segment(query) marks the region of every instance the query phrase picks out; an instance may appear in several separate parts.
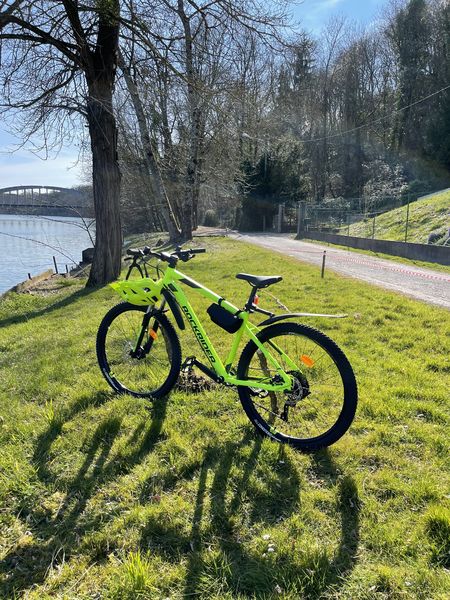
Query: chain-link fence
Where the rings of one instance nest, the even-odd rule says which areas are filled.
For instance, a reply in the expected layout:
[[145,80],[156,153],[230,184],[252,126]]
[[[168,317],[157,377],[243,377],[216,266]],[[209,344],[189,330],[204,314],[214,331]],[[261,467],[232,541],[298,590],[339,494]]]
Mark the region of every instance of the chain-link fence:
[[386,197],[375,199],[359,198],[339,201],[334,203],[325,201],[319,205],[304,203],[300,211],[300,217],[303,221],[302,228],[303,232],[316,231],[333,233],[348,236],[364,238],[407,242],[441,244],[450,244],[449,236],[450,218],[450,189],[436,194],[430,194],[428,198],[423,198],[424,202],[414,202],[408,197],[404,198]]

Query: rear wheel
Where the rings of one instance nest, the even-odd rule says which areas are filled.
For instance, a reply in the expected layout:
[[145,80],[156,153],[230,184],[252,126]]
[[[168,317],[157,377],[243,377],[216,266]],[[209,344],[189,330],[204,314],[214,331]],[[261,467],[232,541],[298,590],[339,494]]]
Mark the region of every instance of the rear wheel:
[[287,392],[269,392],[259,389],[257,383],[258,379],[269,381],[276,376],[276,369],[265,358],[254,342],[250,341],[244,349],[239,362],[237,375],[239,379],[253,379],[255,383],[253,387],[239,386],[237,391],[246,414],[259,431],[276,440],[303,450],[313,450],[333,444],[347,431],[354,417],[357,404],[357,387],[353,371],[348,360],[338,346],[327,336],[315,329],[295,323],[282,323],[267,327],[258,334],[258,338],[286,372],[293,377],[293,388]]
[[166,395],[176,383],[181,367],[181,351],[179,339],[172,325],[163,313],[147,314],[147,306],[137,306],[127,303],[122,303],[115,306],[105,315],[98,330],[96,347],[99,365],[103,375],[111,387],[119,393],[126,393],[139,397],[151,397],[156,398]]

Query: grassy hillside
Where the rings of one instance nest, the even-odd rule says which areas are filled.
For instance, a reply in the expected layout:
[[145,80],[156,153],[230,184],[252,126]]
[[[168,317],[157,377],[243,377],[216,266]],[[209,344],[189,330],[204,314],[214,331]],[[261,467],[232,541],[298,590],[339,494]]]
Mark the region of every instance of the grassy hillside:
[[[248,285],[233,278],[238,271],[284,275],[284,281],[269,289],[292,310],[349,312],[348,320],[308,320],[334,338],[344,349],[355,369],[360,391],[359,411],[349,434],[328,450],[307,456],[258,437],[244,415],[234,390],[215,387],[200,394],[174,393],[166,400],[151,403],[110,392],[95,363],[95,335],[101,317],[117,300],[109,288],[89,292],[74,284],[47,296],[10,295],[0,301],[0,598],[60,599],[249,599],[439,599],[448,598],[450,555],[450,475],[448,469],[450,313],[328,272],[322,281],[319,269],[232,240],[206,240],[209,252],[182,266],[184,271],[242,305],[248,294]],[[212,339],[228,349],[229,335],[211,324]],[[191,335],[182,335],[183,354],[196,352]],[[275,301],[262,291],[261,307],[272,308]],[[205,304],[194,302],[199,313]]]
[[[450,226],[450,190],[418,201],[410,203],[408,226],[408,242],[427,243],[428,235],[434,231],[447,231]],[[382,214],[376,217],[375,224],[375,238],[380,239],[404,241],[407,207],[405,206]],[[350,225],[349,234],[358,237],[372,237],[373,227],[373,218]],[[348,228],[344,227],[341,232],[347,234]]]

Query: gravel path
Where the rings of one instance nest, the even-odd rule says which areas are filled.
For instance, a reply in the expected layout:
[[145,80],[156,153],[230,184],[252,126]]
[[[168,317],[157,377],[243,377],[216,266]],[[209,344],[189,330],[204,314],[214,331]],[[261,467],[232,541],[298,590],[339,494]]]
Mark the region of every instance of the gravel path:
[[326,269],[330,269],[341,274],[356,278],[406,295],[419,300],[445,308],[450,309],[450,274],[429,269],[407,265],[362,254],[334,248],[316,243],[298,241],[284,235],[264,234],[253,235],[249,234],[231,234],[238,239],[279,252],[306,262],[321,266],[323,258],[323,252],[326,251]]

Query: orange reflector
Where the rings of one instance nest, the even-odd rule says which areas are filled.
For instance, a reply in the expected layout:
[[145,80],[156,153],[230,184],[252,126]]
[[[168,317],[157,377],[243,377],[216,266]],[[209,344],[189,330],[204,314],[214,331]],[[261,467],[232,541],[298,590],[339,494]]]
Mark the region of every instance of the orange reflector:
[[303,354],[302,356],[301,354],[300,360],[308,367],[313,367],[315,363],[313,359],[308,356]]
[[259,296],[257,295],[254,296],[253,304],[258,305],[259,303]]
[[153,329],[149,329],[149,332],[148,332],[151,338],[153,338],[155,341],[157,338],[157,334]]

